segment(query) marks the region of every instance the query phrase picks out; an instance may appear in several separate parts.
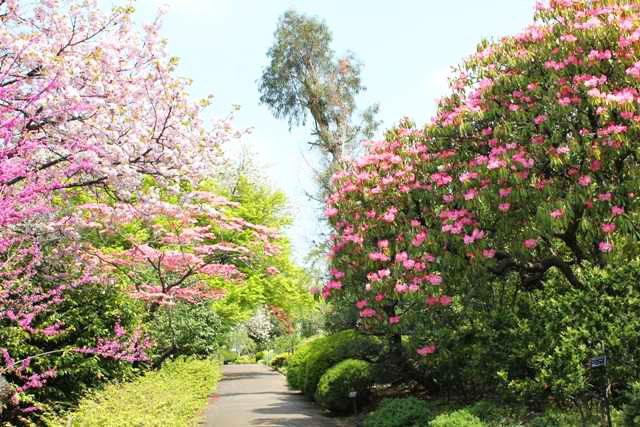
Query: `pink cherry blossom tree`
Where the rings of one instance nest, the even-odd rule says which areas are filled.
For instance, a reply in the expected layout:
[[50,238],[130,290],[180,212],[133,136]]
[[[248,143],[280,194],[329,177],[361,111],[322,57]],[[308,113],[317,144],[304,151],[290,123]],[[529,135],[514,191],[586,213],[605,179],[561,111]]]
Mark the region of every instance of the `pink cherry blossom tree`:
[[[205,275],[240,277],[236,269],[225,261],[215,261],[225,249],[208,240],[208,232],[191,223],[194,217],[174,206],[172,214],[181,228],[155,234],[165,246],[134,242],[125,250],[95,257],[101,251],[87,237],[88,222],[81,220],[81,213],[110,208],[113,217],[136,214],[150,220],[166,207],[156,191],[147,191],[150,179],[167,194],[179,194],[182,185],[194,186],[221,168],[221,144],[239,136],[227,120],[206,122],[203,110],[210,101],[192,102],[187,96],[189,81],[175,76],[176,59],[169,57],[159,36],[159,19],[139,30],[132,25],[132,7],[119,7],[105,13],[95,0],[43,0],[27,3],[14,0],[0,0],[0,243],[0,326],[8,325],[38,336],[64,335],[64,320],[43,322],[65,299],[71,290],[102,282],[106,265],[125,267],[139,297],[156,300],[220,296],[213,289],[186,285],[187,281]],[[95,348],[83,347],[82,351],[122,359],[143,359],[147,344],[142,336],[124,334],[119,326],[111,339],[97,338]],[[28,384],[41,386],[51,374],[33,373],[30,367],[18,362],[5,350],[0,372],[10,372],[22,393]],[[211,214],[208,220],[253,230],[257,239],[270,247],[268,232]],[[142,264],[156,272],[151,281],[140,281]],[[216,204],[196,209],[195,215],[204,215]],[[64,264],[64,271],[48,266]],[[20,393],[11,399],[17,406]],[[167,240],[172,232],[176,242]],[[86,206],[89,199],[95,206]]]

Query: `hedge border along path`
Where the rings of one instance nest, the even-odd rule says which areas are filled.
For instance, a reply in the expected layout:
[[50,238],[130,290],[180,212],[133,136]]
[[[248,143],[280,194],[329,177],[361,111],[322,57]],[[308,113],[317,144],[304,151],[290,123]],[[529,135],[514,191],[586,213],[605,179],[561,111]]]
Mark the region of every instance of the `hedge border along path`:
[[210,360],[178,359],[173,361],[166,362],[160,370],[150,372],[131,382],[108,385],[103,389],[92,394],[80,402],[78,409],[50,422],[50,426],[61,427],[66,426],[70,416],[72,426],[82,427],[86,426],[97,427],[143,427],[190,426],[198,423],[202,409],[206,406],[208,396],[214,392],[221,375],[218,362]]

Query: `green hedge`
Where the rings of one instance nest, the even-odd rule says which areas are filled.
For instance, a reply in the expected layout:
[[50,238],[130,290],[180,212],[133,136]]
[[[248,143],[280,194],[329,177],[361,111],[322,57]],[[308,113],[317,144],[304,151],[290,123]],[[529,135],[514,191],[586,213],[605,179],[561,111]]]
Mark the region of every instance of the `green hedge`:
[[134,381],[126,383],[112,384],[99,391],[93,393],[81,401],[77,410],[54,420],[49,421],[51,426],[56,427],[68,426],[68,418],[71,417],[72,426],[108,427],[115,426],[121,427],[180,426],[194,425],[198,420],[198,414],[206,405],[208,396],[213,392],[220,377],[219,363],[211,360],[180,359],[166,362],[160,370],[150,372]]
[[290,388],[298,390],[302,390],[304,386],[304,379],[307,359],[310,354],[318,348],[320,348],[327,337],[317,337],[303,343],[299,346],[288,360],[287,365],[287,381]]
[[382,350],[382,346],[379,340],[375,337],[367,336],[352,330],[346,330],[327,337],[315,345],[312,352],[307,357],[304,380],[303,391],[306,396],[313,397],[315,394],[317,385],[320,379],[325,372],[334,365],[346,359],[368,359],[377,358]]
[[316,401],[324,407],[332,411],[341,413],[348,412],[353,408],[353,400],[349,396],[349,392],[356,392],[356,399],[359,404],[367,400],[370,388],[373,383],[371,364],[362,360],[348,359],[337,364],[326,371],[319,381],[315,395]]
[[427,425],[427,421],[430,417],[430,412],[426,402],[413,397],[404,398],[384,399],[376,410],[368,414],[364,422],[364,427],[421,427]]

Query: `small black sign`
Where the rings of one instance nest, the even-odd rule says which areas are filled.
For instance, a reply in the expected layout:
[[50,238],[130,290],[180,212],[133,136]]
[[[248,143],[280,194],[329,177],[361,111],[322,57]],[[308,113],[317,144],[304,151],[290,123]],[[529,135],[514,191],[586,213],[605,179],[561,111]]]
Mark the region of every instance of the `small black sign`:
[[607,366],[607,357],[605,356],[599,356],[591,359],[591,366],[592,368],[604,366]]

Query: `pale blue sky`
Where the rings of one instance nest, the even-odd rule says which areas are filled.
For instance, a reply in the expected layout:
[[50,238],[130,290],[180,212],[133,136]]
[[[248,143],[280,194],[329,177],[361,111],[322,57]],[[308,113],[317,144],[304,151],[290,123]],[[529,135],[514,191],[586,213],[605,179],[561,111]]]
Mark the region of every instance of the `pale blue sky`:
[[258,104],[259,95],[257,82],[266,63],[266,51],[271,44],[278,17],[289,8],[325,19],[333,34],[333,48],[338,55],[350,49],[363,64],[362,80],[369,90],[358,100],[361,108],[378,101],[384,129],[406,115],[421,125],[429,121],[435,110],[435,99],[446,93],[446,79],[450,66],[459,64],[463,58],[473,53],[476,45],[482,38],[495,38],[519,32],[532,22],[535,0],[421,0],[404,1],[359,0],[137,0],[136,7],[140,21],[150,21],[159,6],[169,4],[161,34],[167,39],[170,54],[180,58],[179,75],[193,79],[192,96],[198,99],[214,94],[213,114],[225,117],[235,103],[242,107],[235,117],[238,128],[254,127],[254,131],[245,141],[257,155],[273,185],[288,194],[296,221],[288,232],[293,244],[296,259],[302,259],[318,229],[317,210],[303,193],[314,189],[307,163],[311,157],[305,143],[309,134],[308,129],[295,129],[290,133],[286,122],[273,118],[267,107]]

